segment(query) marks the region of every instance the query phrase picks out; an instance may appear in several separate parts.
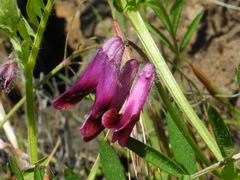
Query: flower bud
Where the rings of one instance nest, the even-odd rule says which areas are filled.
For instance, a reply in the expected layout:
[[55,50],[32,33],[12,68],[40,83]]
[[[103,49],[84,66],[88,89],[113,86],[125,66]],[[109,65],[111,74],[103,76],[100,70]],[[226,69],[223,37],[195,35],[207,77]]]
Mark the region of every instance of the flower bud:
[[10,92],[13,87],[13,86],[16,76],[18,65],[17,60],[16,62],[16,58],[12,53],[0,67],[0,82],[2,87],[5,92]]

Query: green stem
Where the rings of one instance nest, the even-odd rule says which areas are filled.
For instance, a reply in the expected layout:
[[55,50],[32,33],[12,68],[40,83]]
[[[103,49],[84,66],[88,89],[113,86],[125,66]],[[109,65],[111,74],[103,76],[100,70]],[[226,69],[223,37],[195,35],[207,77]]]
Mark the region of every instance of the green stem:
[[33,84],[33,71],[41,42],[44,30],[46,26],[47,22],[54,0],[49,0],[44,10],[43,17],[42,17],[33,43],[32,50],[30,54],[27,62],[23,61],[25,77],[26,81],[25,85],[26,97],[26,108],[27,122],[28,136],[29,148],[30,160],[30,164],[35,164],[38,160],[37,135],[36,126],[34,111],[34,105]]
[[231,163],[238,161],[239,161],[240,157],[240,156],[239,152],[238,154],[236,154],[230,158],[224,160],[216,163],[196,173],[191,175],[190,179],[196,179],[207,173],[212,171],[218,168],[228,164]]
[[36,128],[34,111],[34,107],[33,88],[33,70],[27,66],[25,64],[24,72],[25,70],[25,77],[26,81],[25,85],[26,97],[26,106],[27,112],[26,110],[27,120],[28,138],[29,148],[30,160],[30,164],[33,164],[37,162],[38,161],[37,138]]
[[[207,145],[212,152],[214,154],[218,161],[221,161],[223,158],[217,145],[213,138],[207,130],[203,123],[202,122],[198,117],[185,97],[182,92],[170,71],[162,56],[157,47],[145,25],[138,11],[127,11],[126,14],[130,20],[142,43],[149,57],[154,64],[156,68],[158,74],[162,79],[173,97],[179,107],[190,123],[195,129],[200,136]],[[125,0],[124,0],[123,4],[127,4]]]
[[34,68],[35,63],[39,50],[39,49],[41,42],[43,34],[44,31],[46,26],[49,15],[53,5],[54,0],[49,0],[44,10],[43,17],[42,17],[39,25],[38,28],[33,44],[32,50],[31,52],[27,63],[30,63]]

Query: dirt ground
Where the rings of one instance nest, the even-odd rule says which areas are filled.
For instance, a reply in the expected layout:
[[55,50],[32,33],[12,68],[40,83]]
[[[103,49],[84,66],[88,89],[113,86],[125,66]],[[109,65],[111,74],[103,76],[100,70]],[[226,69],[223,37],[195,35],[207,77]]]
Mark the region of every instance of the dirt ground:
[[[236,70],[240,63],[240,11],[227,8],[218,5],[209,0],[192,0],[185,3],[179,26],[178,36],[179,40],[183,37],[190,23],[199,12],[205,12],[196,32],[191,39],[184,52],[184,54],[188,59],[205,73],[219,88],[224,94],[230,96],[238,93]],[[99,138],[87,143],[83,142],[79,132],[79,128],[90,110],[92,104],[92,100],[86,99],[74,107],[63,111],[57,111],[50,106],[50,102],[65,90],[65,83],[56,77],[36,93],[36,109],[38,109],[36,115],[38,122],[39,145],[42,156],[46,156],[50,154],[59,139],[59,144],[52,163],[50,165],[58,179],[62,179],[63,170],[65,165],[76,172],[85,179],[84,170],[91,167],[96,158],[98,148]],[[110,9],[106,1],[98,0],[89,0],[82,4],[80,0],[55,0],[55,13],[53,12],[46,31],[42,49],[40,55],[40,62],[36,68],[35,76],[37,82],[42,76],[41,72],[47,73],[63,60],[64,54],[64,45],[67,32],[69,33],[68,41],[67,56],[83,45],[88,45],[100,43],[107,37],[102,24],[98,20],[92,9],[93,6],[104,21],[104,25],[111,31],[112,23]],[[20,140],[23,147],[27,144],[26,133],[27,135],[24,108],[24,107],[10,120]],[[208,92],[194,75],[188,64],[181,62],[183,70],[202,92],[208,94]],[[21,96],[22,92],[21,85],[16,96],[12,92],[7,96],[1,93],[6,102],[5,108],[7,112]],[[141,45],[133,29],[129,24],[127,33],[127,37],[141,46]],[[8,160],[10,151],[0,151],[0,166],[4,166]],[[149,9],[149,18],[155,26],[165,32],[162,25]],[[155,38],[164,56],[170,59],[174,57],[171,52],[166,48]],[[81,61],[84,62],[90,61],[92,53],[87,53],[73,61],[75,62]],[[211,97],[207,95],[205,97],[223,112],[227,112]],[[240,109],[240,102],[238,96],[230,100],[236,108]],[[224,2],[236,6],[240,6],[240,1],[227,0]],[[80,66],[74,63],[73,68],[78,76],[81,71]],[[234,130],[233,138],[237,143],[240,138],[238,131]],[[184,91],[190,91],[188,85],[184,81]],[[0,138],[6,139],[4,132],[0,129]],[[10,49],[1,49],[1,57]],[[97,37],[102,40],[89,40],[90,37]],[[72,77],[70,79],[73,83],[79,76]],[[175,77],[180,80],[178,72],[174,72]],[[223,114],[223,118],[229,118],[229,114]]]

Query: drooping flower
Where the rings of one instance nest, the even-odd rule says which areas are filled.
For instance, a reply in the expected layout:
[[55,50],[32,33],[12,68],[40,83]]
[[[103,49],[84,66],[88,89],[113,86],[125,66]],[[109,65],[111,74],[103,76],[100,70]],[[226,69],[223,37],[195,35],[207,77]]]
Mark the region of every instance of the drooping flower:
[[124,44],[121,38],[117,36],[112,36],[114,37],[109,38],[101,47],[95,57],[89,65],[78,81],[71,87],[61,95],[52,102],[53,107],[60,110],[72,107],[82,100],[82,99],[96,88],[98,84],[100,75],[103,71],[103,66],[105,62],[111,62],[113,61],[119,65],[121,60],[124,49]]
[[[89,93],[96,89],[96,94],[94,104],[86,120],[80,129],[84,141],[87,142],[99,135],[105,127],[113,130],[114,132],[112,142],[118,141],[121,146],[125,146],[127,140],[135,124],[139,119],[140,114],[147,97],[156,74],[152,63],[147,63],[138,75],[138,79],[130,92],[130,90],[134,79],[138,70],[138,64],[137,60],[132,59],[126,62],[120,72],[120,67],[125,46],[125,45],[121,38],[117,36],[114,36],[106,41],[102,46],[93,60],[87,68],[79,80],[70,88],[51,103],[57,109],[65,109],[73,106],[83,99]],[[128,96],[128,99],[121,115],[118,114]]]
[[125,146],[129,136],[134,126],[139,119],[140,117],[140,113],[147,98],[149,92],[153,83],[154,79],[156,75],[154,65],[151,63],[146,63],[144,67],[142,69],[138,76],[138,78],[131,91],[123,110],[123,113],[120,115],[118,115],[118,112],[113,108],[109,110],[103,115],[102,120],[104,127],[114,130],[114,134],[112,138],[112,143],[118,141],[119,145],[123,147]]
[[136,60],[130,60],[124,65],[119,76],[119,64],[112,62],[105,62],[103,67],[103,71],[100,77],[96,93],[96,98],[92,109],[89,115],[80,130],[80,131],[83,136],[84,141],[89,141],[96,137],[104,128],[102,124],[102,115],[108,110],[113,107],[114,107],[119,111],[123,104],[128,94],[133,80],[136,74],[138,68],[138,64]]
[[9,92],[12,89],[14,82],[15,81],[18,67],[18,64],[16,58],[13,54],[10,54],[8,58],[5,61],[0,67],[0,81],[2,85],[2,87],[5,92]]

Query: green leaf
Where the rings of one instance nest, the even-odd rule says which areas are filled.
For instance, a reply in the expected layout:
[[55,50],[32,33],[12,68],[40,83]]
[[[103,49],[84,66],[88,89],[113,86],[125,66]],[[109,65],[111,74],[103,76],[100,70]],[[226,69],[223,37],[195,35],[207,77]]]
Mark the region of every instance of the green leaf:
[[117,12],[122,13],[124,8],[123,7],[121,1],[122,0],[111,0],[114,7]]
[[226,157],[232,153],[233,149],[232,145],[231,136],[229,131],[226,125],[220,115],[217,111],[213,106],[209,105],[208,110],[208,114],[211,126],[212,126],[213,132],[215,136],[217,143],[223,156]]
[[43,16],[41,7],[37,4],[34,2],[33,6],[35,14],[39,17],[41,18]]
[[[178,128],[172,118],[170,114],[168,113],[167,115],[168,129],[171,147],[173,152],[174,157],[177,163],[183,167],[188,174],[193,174],[198,171],[197,170],[196,165],[196,161],[193,150],[185,138],[182,133]],[[182,125],[187,130],[186,124],[184,122],[179,111],[177,109],[175,105],[175,110],[179,117],[180,117]]]
[[36,165],[34,169],[34,180],[43,180],[43,176],[45,175],[42,175],[40,168]]
[[180,180],[191,180],[191,176],[189,175],[185,175],[181,177]]
[[43,0],[34,0],[34,1],[38,7],[40,7],[42,9],[46,8],[45,7]]
[[197,27],[197,26],[199,23],[203,15],[203,13],[201,13],[197,15],[188,28],[188,29],[183,38],[180,46],[180,52],[182,52],[186,46],[193,34]]
[[148,22],[145,22],[145,24],[149,30],[150,31],[160,39],[164,44],[165,45],[171,49],[173,51],[174,48],[173,47],[169,40],[156,28]]
[[22,19],[24,22],[25,27],[27,31],[30,36],[35,37],[35,32],[34,31],[26,20],[27,19],[23,18]]
[[34,10],[35,9],[34,5],[35,7],[35,0],[28,0],[26,8],[26,11],[29,18],[34,25],[37,26],[39,25],[38,19]]
[[148,162],[152,164],[166,172],[177,177],[180,177],[186,174],[186,173],[178,164],[173,161],[168,157],[156,150],[149,146],[144,144],[141,142],[129,137],[126,147]]
[[25,25],[25,23],[23,19],[22,18],[18,25],[18,30],[21,36],[24,40],[30,40],[31,38],[29,34]]
[[23,175],[24,179],[33,179],[34,175],[34,168],[29,168],[31,169],[27,169],[27,170],[23,172]]
[[28,59],[29,55],[30,44],[31,44],[29,40],[22,41],[22,45],[21,43],[22,49],[22,53],[20,57],[19,57],[21,62],[24,63],[26,63]]
[[234,162],[229,162],[231,163],[226,164],[223,168],[221,173],[222,177],[223,180],[234,180]]
[[170,1],[171,0],[164,0],[164,6],[166,7]]
[[180,16],[182,11],[182,7],[185,1],[186,0],[178,0],[174,1],[174,2],[170,10],[170,15],[172,18],[173,30],[175,34],[176,32],[178,27]]
[[151,1],[148,2],[147,0],[146,2],[142,3],[143,5],[148,6],[152,8],[158,8],[158,6],[157,6]]
[[171,23],[168,15],[165,8],[161,2],[156,0],[154,1],[154,5],[151,6],[154,11],[163,24],[164,26],[168,31],[169,32],[171,32],[171,26],[173,26],[169,23]]
[[14,157],[10,156],[10,164],[13,172],[17,179],[18,180],[24,180],[21,172],[18,166]]
[[[18,24],[20,20],[22,15],[21,14],[19,8],[18,10],[17,1],[15,0],[1,0],[0,3],[0,18],[1,26],[3,27],[7,27],[7,29],[10,29],[10,31],[14,31],[15,33]],[[8,33],[8,31],[5,32]]]
[[173,2],[172,6],[170,10],[170,14],[171,16],[175,16],[175,15],[179,10],[180,9],[182,8],[183,4],[185,1],[186,0],[176,0],[178,1],[174,1],[174,4]]
[[70,169],[66,167],[65,166],[64,172],[64,176],[65,180],[80,180],[80,178]]
[[46,165],[46,164],[48,161],[48,157],[47,157],[40,159],[38,162],[39,165]]
[[116,155],[112,148],[111,148],[107,142],[103,141],[101,141],[100,144],[100,161],[102,165],[103,172],[105,176],[106,180],[125,180],[126,178],[124,174],[124,170],[122,166],[119,161],[119,160]]
[[237,70],[237,75],[238,85],[239,90],[240,88],[240,67],[238,67]]

